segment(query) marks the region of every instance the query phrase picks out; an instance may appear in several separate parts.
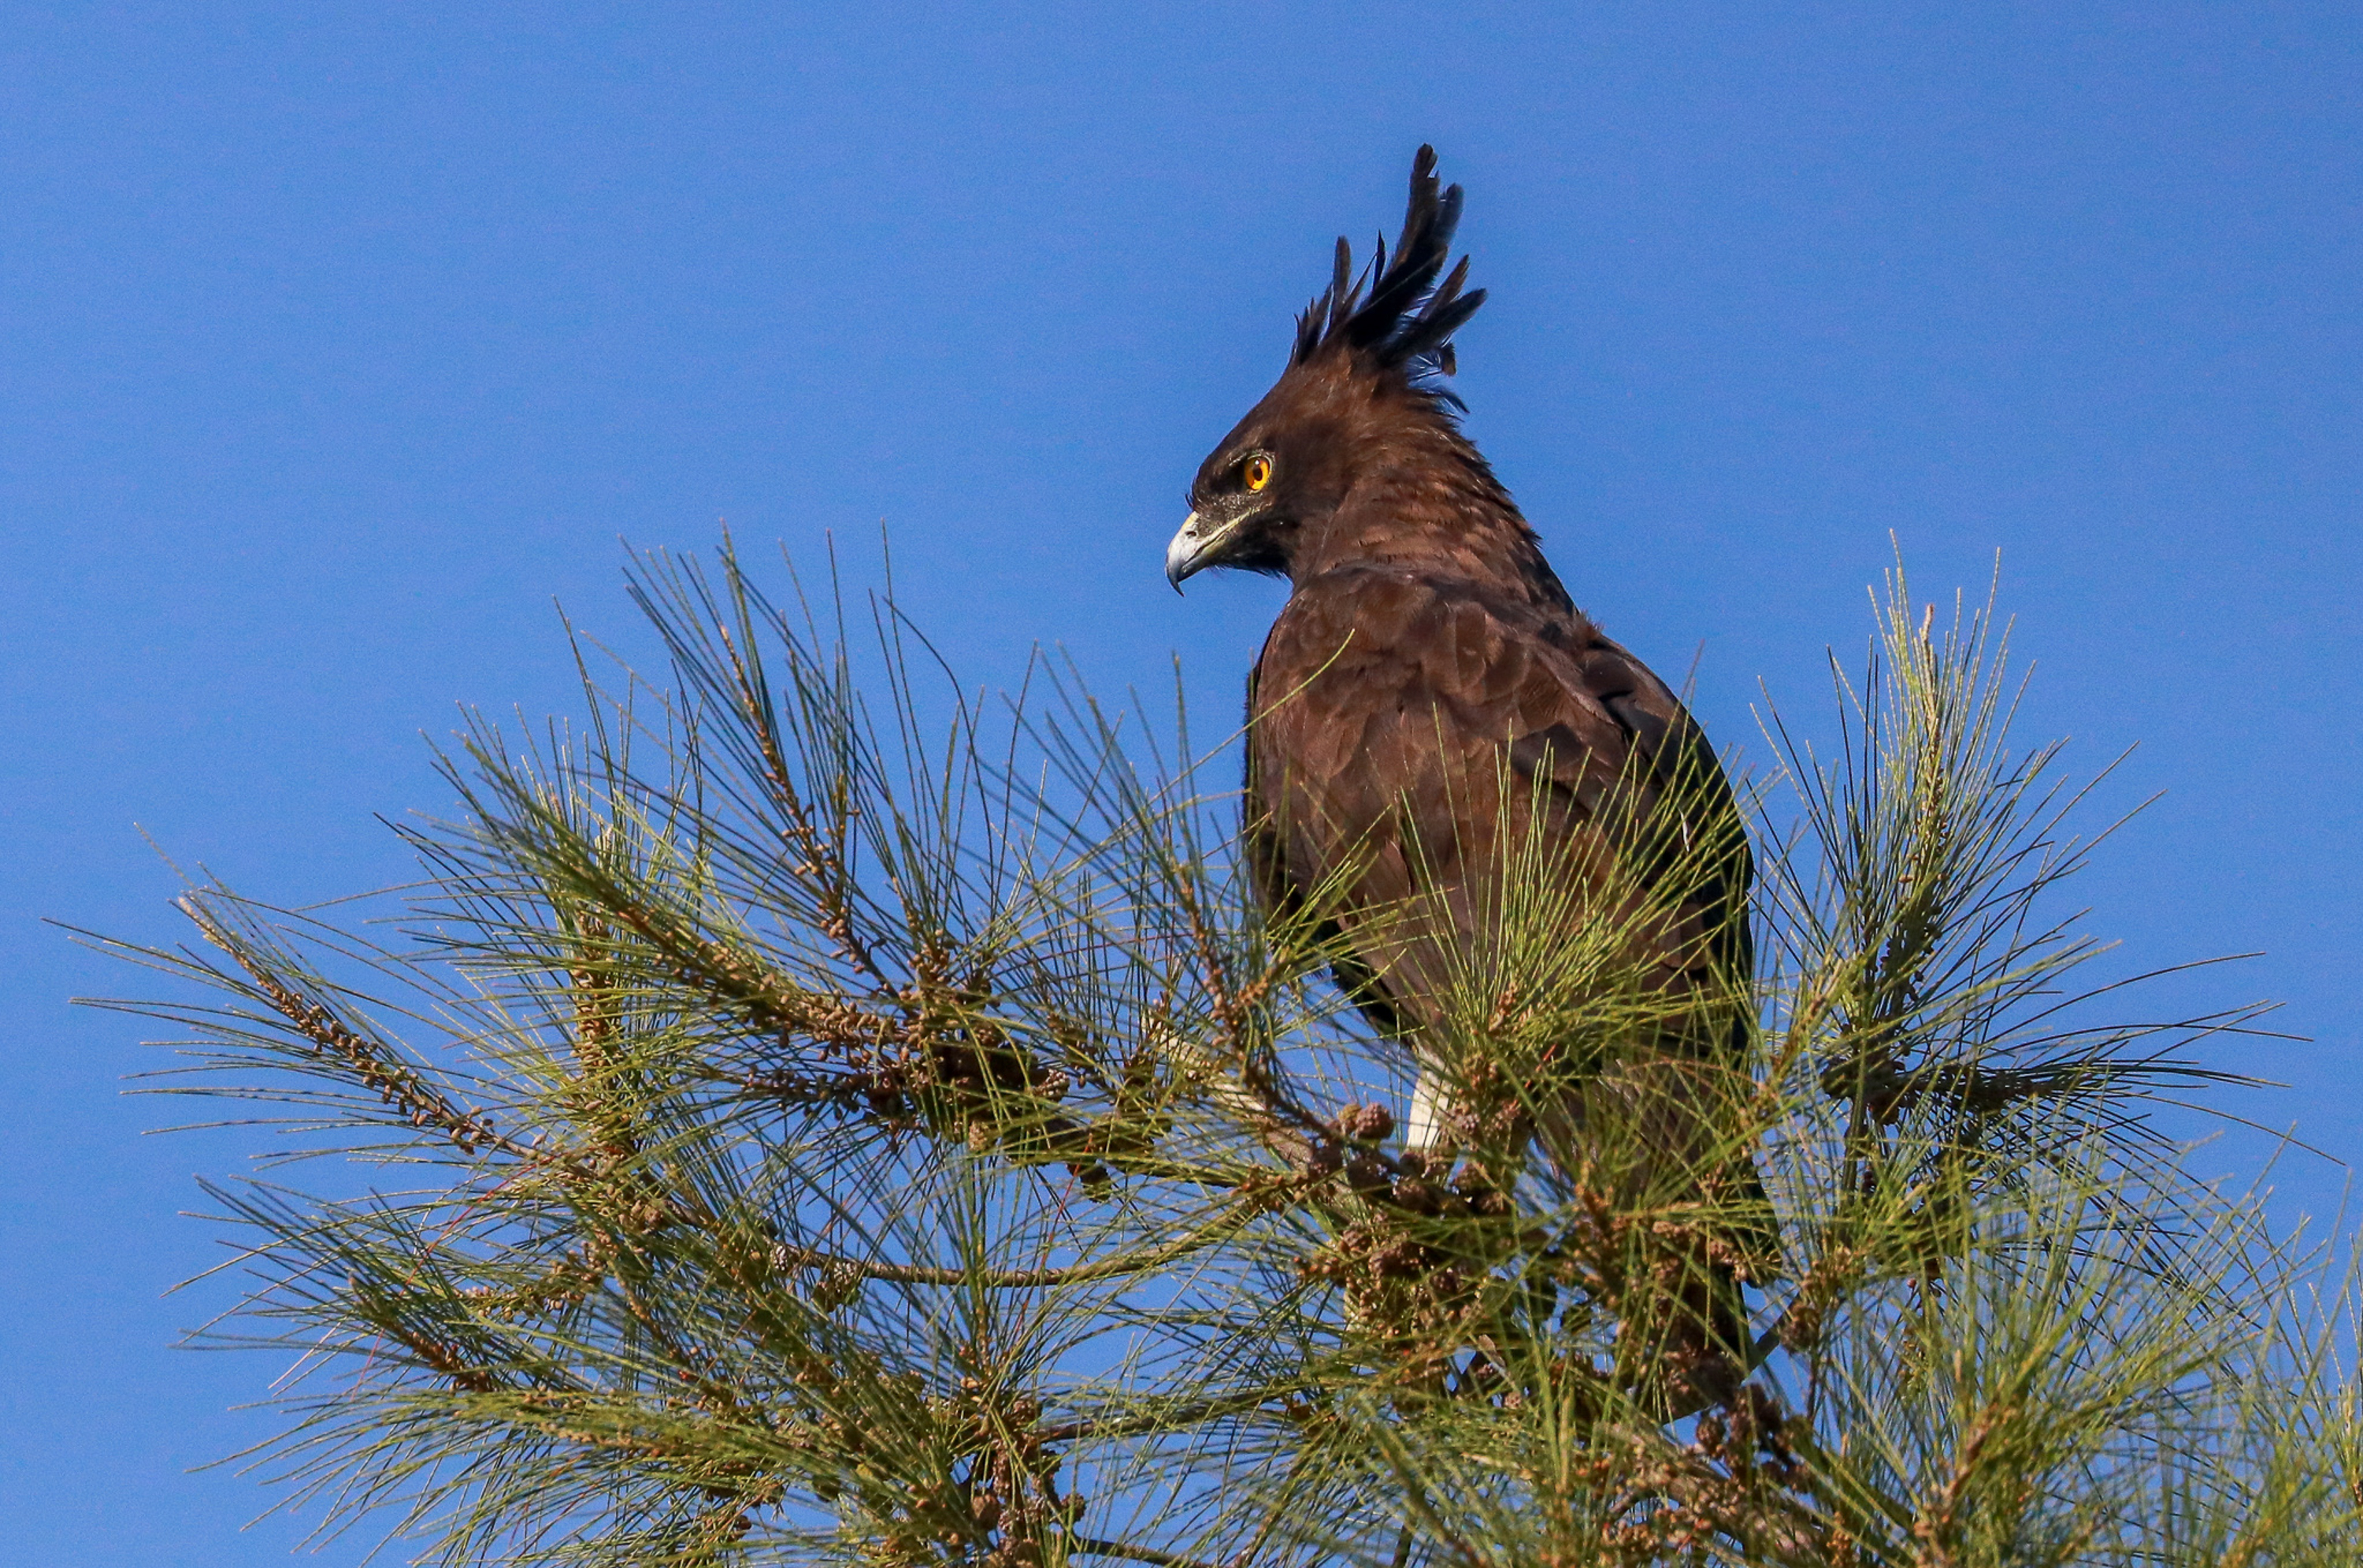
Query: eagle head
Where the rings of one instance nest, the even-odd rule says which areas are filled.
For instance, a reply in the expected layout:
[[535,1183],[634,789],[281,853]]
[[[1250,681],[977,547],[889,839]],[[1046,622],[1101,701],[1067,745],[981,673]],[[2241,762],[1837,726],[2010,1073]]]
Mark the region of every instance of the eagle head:
[[1439,189],[1434,149],[1423,145],[1414,160],[1405,222],[1391,259],[1381,237],[1368,269],[1357,277],[1348,241],[1337,239],[1330,285],[1298,318],[1289,365],[1274,386],[1205,458],[1190,488],[1188,517],[1167,548],[1166,573],[1175,587],[1200,569],[1219,567],[1289,574],[1304,539],[1335,513],[1362,472],[1406,424],[1448,426],[1460,401],[1442,383],[1456,369],[1451,336],[1483,302],[1484,290],[1464,292],[1468,258],[1443,275],[1463,201],[1459,184]]

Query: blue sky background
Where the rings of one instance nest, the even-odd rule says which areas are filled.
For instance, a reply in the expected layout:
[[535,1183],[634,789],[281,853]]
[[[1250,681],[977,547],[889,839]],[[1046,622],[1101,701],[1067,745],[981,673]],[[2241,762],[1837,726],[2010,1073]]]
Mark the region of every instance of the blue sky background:
[[[467,702],[539,714],[573,705],[553,597],[586,627],[638,647],[616,541],[704,549],[726,516],[742,540],[815,560],[831,529],[864,583],[886,520],[906,602],[972,681],[1010,680],[1035,642],[1063,642],[1102,688],[1161,687],[1177,649],[1200,710],[1227,718],[1279,588],[1217,578],[1171,595],[1159,564],[1195,462],[1268,383],[1337,233],[1392,229],[1412,149],[1432,139],[1470,197],[1463,236],[1492,301],[1460,339],[1471,430],[1524,502],[1580,603],[1674,678],[1698,658],[1698,710],[1719,740],[1749,743],[1758,679],[1811,723],[1825,722],[1824,646],[1858,649],[1892,533],[1923,594],[1983,590],[1993,553],[2036,677],[2026,736],[2071,735],[2085,767],[2140,743],[2106,802],[2169,791],[2087,878],[2092,924],[2146,963],[2262,948],[2265,958],[2162,996],[2160,1008],[2276,997],[2310,1044],[2222,1046],[2213,1059],[2291,1084],[2234,1103],[2346,1156],[2363,1148],[2357,1064],[2358,547],[2363,11],[2329,5],[1032,6],[0,6],[0,1562],[207,1564],[278,1561],[299,1534],[249,1481],[188,1471],[261,1435],[264,1361],[170,1349],[225,1293],[161,1294],[218,1256],[190,1176],[237,1168],[246,1137],[142,1137],[173,1108],[119,1097],[120,1076],[152,1064],[133,1021],[65,1005],[141,984],[39,923],[48,916],[150,941],[174,938],[173,877],[139,834],[255,893],[297,902],[400,880],[410,867],[375,817],[447,805],[426,746]],[[2302,1160],[2280,1174],[2283,1217],[2335,1207],[2344,1172]],[[2253,1171],[2253,1137],[2202,1157]]]

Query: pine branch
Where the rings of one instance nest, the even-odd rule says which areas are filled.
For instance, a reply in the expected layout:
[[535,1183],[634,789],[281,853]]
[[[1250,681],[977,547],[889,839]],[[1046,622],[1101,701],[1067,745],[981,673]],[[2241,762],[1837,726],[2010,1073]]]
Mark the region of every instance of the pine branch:
[[[201,889],[183,907],[231,963],[116,948],[230,1000],[139,1006],[195,1033],[193,1091],[280,1106],[294,1149],[330,1154],[351,1131],[406,1123],[433,1156],[407,1190],[210,1186],[254,1284],[216,1333],[294,1358],[279,1471],[342,1521],[384,1503],[444,1562],[863,1561],[877,1568],[1024,1568],[1080,1556],[1173,1568],[1340,1563],[1873,1564],[2300,1562],[2363,1529],[2363,1442],[2340,1309],[2299,1309],[2321,1267],[2180,1170],[2145,1115],[2152,1099],[2241,1082],[2199,1053],[2258,1010],[2124,1022],[2117,987],[2080,977],[2103,949],[2049,903],[2087,856],[2053,747],[2018,750],[1991,609],[1942,632],[1892,583],[1868,679],[1840,686],[1836,751],[1769,715],[1801,822],[1758,835],[1769,970],[1674,1010],[1628,960],[1667,917],[1605,867],[1505,849],[1497,920],[1435,985],[1420,1060],[1458,1095],[1454,1148],[1400,1149],[1391,1104],[1403,1043],[1374,1039],[1323,971],[1338,958],[1315,889],[1295,917],[1259,914],[1186,739],[1171,766],[1063,675],[989,738],[976,702],[915,684],[915,633],[881,605],[877,678],[773,609],[726,556],[722,584],[651,559],[637,588],[674,661],[672,691],[625,674],[582,736],[470,731],[459,821],[409,831],[427,883],[391,900],[405,946]],[[360,1017],[423,1031],[460,1066],[437,1074]]]

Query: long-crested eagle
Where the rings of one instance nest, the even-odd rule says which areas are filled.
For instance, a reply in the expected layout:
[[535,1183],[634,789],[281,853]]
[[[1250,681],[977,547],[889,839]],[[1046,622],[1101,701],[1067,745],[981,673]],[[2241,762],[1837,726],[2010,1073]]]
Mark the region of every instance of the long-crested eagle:
[[[1172,583],[1219,566],[1286,577],[1292,589],[1249,678],[1245,848],[1262,901],[1276,915],[1315,902],[1336,942],[1337,977],[1356,1003],[1421,1061],[1405,1143],[1423,1153],[1464,1141],[1432,1046],[1448,995],[1473,952],[1500,933],[1503,865],[1540,843],[1576,893],[1559,906],[1570,922],[1602,916],[1598,901],[1679,876],[1659,909],[1632,913],[1644,984],[1665,1006],[1640,1055],[1731,1065],[1748,1039],[1750,856],[1728,782],[1700,727],[1666,683],[1578,610],[1512,497],[1459,425],[1453,336],[1486,297],[1466,288],[1467,258],[1445,273],[1463,192],[1438,186],[1432,148],[1415,155],[1403,230],[1359,278],[1341,237],[1329,286],[1299,319],[1286,371],[1200,466],[1165,564]],[[1740,1227],[1760,1242],[1714,1248],[1714,1275],[1731,1286],[1734,1253],[1763,1255],[1768,1217],[1748,1151],[1715,1150],[1708,1110],[1677,1072],[1628,1076],[1625,1103],[1673,1160],[1759,1218]],[[1736,1288],[1720,1289],[1713,1318],[1727,1349],[1742,1328]]]

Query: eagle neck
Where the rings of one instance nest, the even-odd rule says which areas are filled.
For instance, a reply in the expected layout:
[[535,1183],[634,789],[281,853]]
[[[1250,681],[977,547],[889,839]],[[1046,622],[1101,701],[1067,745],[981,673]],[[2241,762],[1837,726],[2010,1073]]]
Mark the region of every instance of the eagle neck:
[[1546,610],[1570,611],[1573,603],[1542,554],[1537,536],[1481,455],[1457,429],[1440,420],[1433,427],[1395,431],[1368,453],[1337,510],[1302,539],[1289,566],[1292,584],[1299,588],[1328,572],[1355,568],[1396,568],[1461,581]]

